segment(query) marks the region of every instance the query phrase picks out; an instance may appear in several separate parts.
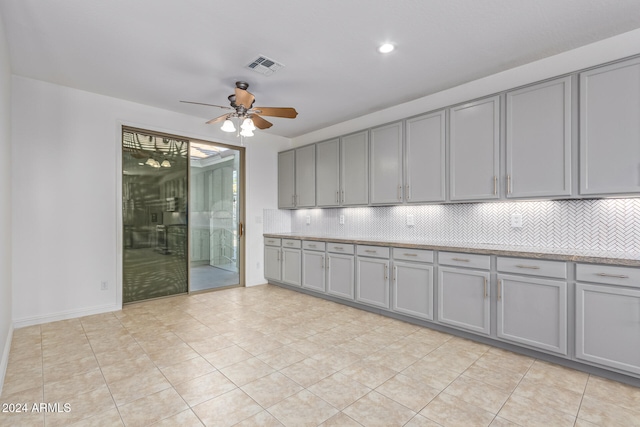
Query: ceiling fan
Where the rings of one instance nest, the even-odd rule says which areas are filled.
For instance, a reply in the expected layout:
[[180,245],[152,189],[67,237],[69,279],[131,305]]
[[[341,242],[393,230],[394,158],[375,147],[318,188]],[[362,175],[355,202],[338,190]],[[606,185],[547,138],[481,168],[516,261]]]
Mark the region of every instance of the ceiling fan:
[[249,83],[242,81],[236,81],[235,93],[229,96],[230,107],[205,103],[188,101],[181,101],[179,102],[201,105],[212,106],[233,111],[222,115],[205,122],[211,124],[223,121],[222,131],[234,132],[236,130],[231,119],[238,118],[242,121],[241,127],[242,131],[239,135],[248,136],[253,136],[252,132],[255,128],[262,129],[271,128],[272,124],[261,116],[266,116],[286,118],[295,118],[298,114],[295,108],[285,107],[254,107],[255,96],[248,91]]

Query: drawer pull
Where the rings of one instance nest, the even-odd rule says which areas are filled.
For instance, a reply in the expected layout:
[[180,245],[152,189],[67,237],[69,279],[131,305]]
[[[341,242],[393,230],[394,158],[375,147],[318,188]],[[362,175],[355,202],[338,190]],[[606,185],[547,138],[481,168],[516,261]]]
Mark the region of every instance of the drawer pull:
[[532,266],[519,264],[515,266],[518,268],[529,269],[533,269],[537,270],[541,268],[538,266]]
[[626,275],[620,275],[604,273],[595,273],[597,276],[615,278],[617,278],[626,279],[630,277]]
[[416,257],[419,255],[412,253],[403,253],[403,256]]
[[366,250],[363,252],[370,253],[377,253],[377,251],[375,250]]
[[333,248],[336,250],[342,250],[345,248],[336,246]]
[[451,259],[455,261],[466,262],[470,262],[470,260],[469,259],[461,258],[460,258],[455,257]]
[[295,244],[291,242],[287,242],[286,244],[290,246],[293,246]]
[[316,245],[314,244],[310,244],[307,246],[314,248],[316,248]]

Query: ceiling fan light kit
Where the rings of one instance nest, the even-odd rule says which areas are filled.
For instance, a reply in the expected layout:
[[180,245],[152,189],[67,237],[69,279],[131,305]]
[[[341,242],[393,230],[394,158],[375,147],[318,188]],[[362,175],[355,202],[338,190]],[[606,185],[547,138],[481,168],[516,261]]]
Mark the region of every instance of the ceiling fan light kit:
[[208,124],[218,123],[224,121],[221,130],[225,132],[235,132],[237,129],[232,120],[237,117],[240,130],[236,136],[249,137],[254,136],[253,131],[257,129],[267,129],[273,125],[261,116],[267,116],[294,119],[298,113],[294,108],[288,107],[254,107],[255,96],[248,91],[249,83],[242,81],[236,81],[235,93],[229,96],[230,107],[204,103],[187,101],[181,101],[179,102],[201,105],[211,106],[231,110],[235,110],[231,113],[227,113],[206,122]]

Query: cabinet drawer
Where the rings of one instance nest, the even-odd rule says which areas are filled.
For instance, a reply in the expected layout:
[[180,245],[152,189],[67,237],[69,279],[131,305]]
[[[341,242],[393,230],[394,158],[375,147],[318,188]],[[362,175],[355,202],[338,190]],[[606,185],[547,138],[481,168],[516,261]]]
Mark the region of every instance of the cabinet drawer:
[[429,250],[403,249],[405,248],[393,248],[393,258],[396,260],[403,260],[420,262],[433,263],[433,251]]
[[289,239],[283,239],[282,242],[282,246],[288,248],[295,248],[299,249],[302,245],[302,241],[301,240]]
[[303,249],[308,250],[321,251],[325,251],[325,242],[311,241],[303,241],[302,244]]
[[334,243],[328,242],[327,245],[327,251],[337,253],[354,254],[354,245],[352,244],[348,244]]
[[388,247],[373,246],[363,245],[357,245],[357,256],[363,256],[381,258],[389,258],[389,254],[390,252]]
[[601,283],[640,288],[640,269],[631,267],[606,266],[586,264],[576,264],[576,277],[577,281],[581,281]]
[[530,259],[526,259],[502,257],[497,257],[497,270],[501,272],[505,272],[530,275],[566,279],[567,277],[567,266],[565,262]]
[[490,255],[484,255],[449,252],[439,252],[439,264],[464,267],[484,269],[490,269]]
[[279,238],[264,238],[264,244],[268,246],[281,246],[281,239]]

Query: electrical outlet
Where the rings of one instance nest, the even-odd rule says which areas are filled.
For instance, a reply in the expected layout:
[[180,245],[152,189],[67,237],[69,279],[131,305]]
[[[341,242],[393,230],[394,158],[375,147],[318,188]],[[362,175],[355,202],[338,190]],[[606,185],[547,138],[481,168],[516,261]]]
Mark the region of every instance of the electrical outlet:
[[101,281],[100,285],[100,289],[103,290],[108,290],[108,282],[106,281]]
[[306,218],[306,225],[310,225],[311,219],[309,215],[307,215]]
[[414,216],[415,215],[409,214],[406,218],[406,225],[409,226],[413,226],[415,225]]
[[344,215],[340,215],[339,218],[339,224],[344,225],[345,221],[345,219]]
[[518,213],[513,213],[511,216],[511,227],[514,228],[522,228],[523,224],[522,214]]

